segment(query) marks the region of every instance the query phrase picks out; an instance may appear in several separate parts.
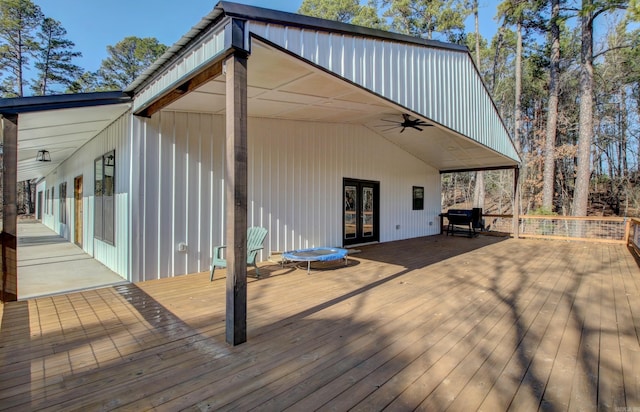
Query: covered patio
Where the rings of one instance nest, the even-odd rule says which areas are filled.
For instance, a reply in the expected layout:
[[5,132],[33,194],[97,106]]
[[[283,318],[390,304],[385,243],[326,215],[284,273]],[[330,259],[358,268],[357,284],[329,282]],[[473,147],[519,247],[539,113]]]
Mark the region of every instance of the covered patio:
[[31,219],[21,219],[17,225],[19,250],[17,266],[18,270],[18,299],[21,300],[48,295],[58,294],[125,283],[124,279],[84,252],[81,248],[65,239],[38,221]]
[[630,252],[622,245],[536,240],[516,240],[485,235],[471,239],[433,236],[366,246],[349,257],[349,265],[316,267],[313,273],[264,261],[261,265],[262,280],[248,279],[248,342],[234,347],[225,344],[225,281],[222,276],[209,283],[208,272],[4,304],[1,310],[0,409],[103,410],[190,409],[209,410],[383,410],[605,410],[640,407],[640,271]]

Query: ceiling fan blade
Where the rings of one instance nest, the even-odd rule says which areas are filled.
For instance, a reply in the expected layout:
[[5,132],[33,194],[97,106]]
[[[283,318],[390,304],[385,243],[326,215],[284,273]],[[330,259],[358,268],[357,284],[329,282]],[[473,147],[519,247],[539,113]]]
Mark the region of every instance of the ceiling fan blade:
[[[403,121],[384,119],[380,119],[380,121],[388,123],[392,123],[396,124],[396,127],[401,128],[400,133],[403,133],[406,127],[414,128],[419,131],[423,131],[422,127],[429,127],[434,125],[428,123],[423,120],[418,118],[412,119],[410,115],[406,113],[401,113]],[[383,132],[388,132],[396,128],[394,127],[381,130]],[[376,127],[384,127],[382,124]]]

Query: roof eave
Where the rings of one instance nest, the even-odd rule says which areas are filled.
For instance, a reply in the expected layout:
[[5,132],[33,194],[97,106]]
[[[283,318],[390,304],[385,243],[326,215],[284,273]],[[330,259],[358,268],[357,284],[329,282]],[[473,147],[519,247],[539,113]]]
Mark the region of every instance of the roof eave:
[[110,92],[100,92],[69,94],[63,94],[43,96],[20,97],[0,99],[0,113],[5,114],[16,114],[41,111],[96,106],[126,103],[132,102],[132,97],[128,94],[121,91],[112,91]]
[[391,40],[407,43],[418,44],[424,46],[464,52],[468,52],[468,48],[465,46],[396,33],[330,20],[292,13],[235,3],[224,1],[220,1],[216,7],[220,7],[227,16],[257,21],[287,25],[296,27],[307,28],[338,33]]

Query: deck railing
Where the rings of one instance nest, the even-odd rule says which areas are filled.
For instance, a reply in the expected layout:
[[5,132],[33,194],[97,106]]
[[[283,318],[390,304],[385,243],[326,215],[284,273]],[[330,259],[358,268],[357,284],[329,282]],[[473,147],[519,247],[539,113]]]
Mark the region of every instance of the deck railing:
[[629,221],[627,237],[627,243],[629,247],[633,250],[638,258],[640,258],[640,218],[631,218]]
[[[520,215],[519,220],[519,236],[525,238],[533,238],[589,241],[626,244],[629,240],[631,230],[635,230],[637,238],[639,231],[640,220],[632,218],[616,217],[581,217],[559,216]],[[512,234],[513,228],[513,215],[496,215],[488,214],[483,216],[486,229],[490,232],[497,232]],[[634,227],[632,221],[636,222]]]

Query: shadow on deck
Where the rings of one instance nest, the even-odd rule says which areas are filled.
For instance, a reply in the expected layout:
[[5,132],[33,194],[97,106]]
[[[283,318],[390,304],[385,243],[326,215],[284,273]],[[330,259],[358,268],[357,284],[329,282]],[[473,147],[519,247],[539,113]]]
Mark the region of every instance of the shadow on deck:
[[348,267],[320,267],[310,273],[272,263],[261,265],[262,279],[250,279],[248,287],[248,342],[233,348],[224,343],[225,278],[219,277],[210,283],[205,273],[12,303],[2,306],[0,381],[0,406],[9,409],[113,409],[286,410],[383,410],[516,410],[613,409],[617,407],[640,407],[639,269],[623,246],[478,237],[472,239],[437,236],[368,246],[350,257]]

